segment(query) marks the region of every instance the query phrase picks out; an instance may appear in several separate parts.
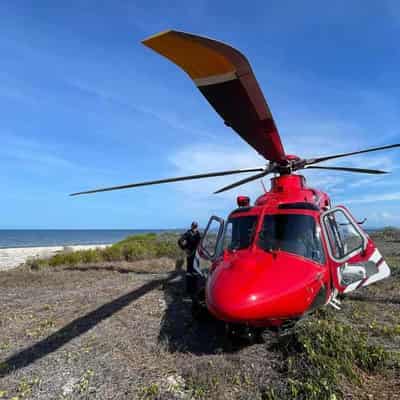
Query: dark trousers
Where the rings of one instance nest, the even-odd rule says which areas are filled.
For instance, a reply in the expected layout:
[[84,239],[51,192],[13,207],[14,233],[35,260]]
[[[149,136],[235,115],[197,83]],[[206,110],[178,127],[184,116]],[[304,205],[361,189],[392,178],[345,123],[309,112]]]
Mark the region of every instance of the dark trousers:
[[186,265],[187,268],[186,273],[186,291],[188,295],[192,298],[196,297],[197,287],[197,274],[193,266],[195,257],[195,253],[194,255],[187,256],[186,260],[187,264]]

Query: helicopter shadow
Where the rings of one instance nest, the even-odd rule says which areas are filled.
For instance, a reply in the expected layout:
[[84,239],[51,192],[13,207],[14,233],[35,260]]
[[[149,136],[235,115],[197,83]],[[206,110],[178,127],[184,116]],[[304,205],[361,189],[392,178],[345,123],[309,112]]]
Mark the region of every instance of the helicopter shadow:
[[97,325],[103,321],[142,297],[148,293],[169,281],[173,279],[180,273],[176,271],[171,273],[166,277],[160,277],[148,281],[141,286],[110,301],[104,304],[84,315],[78,317],[69,323],[47,337],[21,350],[0,362],[4,366],[0,371],[0,379],[9,374],[27,366],[56,351],[74,339],[86,333]]
[[184,274],[181,274],[172,279],[163,283],[164,296],[166,307],[161,323],[160,332],[158,338],[159,344],[172,353],[177,352],[190,353],[198,355],[228,353],[233,353],[248,345],[248,342],[237,340],[233,341],[227,336],[224,323],[216,319],[204,309],[198,314],[196,318],[192,315],[192,303],[190,298],[186,293],[185,289]]
[[152,272],[141,270],[134,270],[128,267],[121,267],[117,265],[108,265],[104,266],[90,265],[85,266],[63,267],[64,271],[82,272],[93,271],[116,272],[122,274],[131,274],[140,275],[159,276],[163,275],[168,276],[169,272]]
[[11,373],[28,366],[56,351],[74,339],[86,333],[103,321],[156,288],[163,286],[165,299],[167,307],[161,322],[161,328],[157,340],[171,352],[191,352],[195,354],[215,354],[236,350],[225,337],[224,324],[208,315],[198,321],[193,319],[191,312],[191,300],[185,296],[182,274],[179,270],[171,273],[166,276],[160,276],[145,283],[141,286],[104,304],[84,315],[78,317],[45,338],[17,352],[0,362],[5,367],[0,370],[0,379]]

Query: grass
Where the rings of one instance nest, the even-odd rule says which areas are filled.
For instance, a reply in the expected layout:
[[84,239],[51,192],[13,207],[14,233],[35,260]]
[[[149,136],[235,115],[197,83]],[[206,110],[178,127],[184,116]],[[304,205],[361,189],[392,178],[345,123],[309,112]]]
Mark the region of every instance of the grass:
[[388,226],[388,227],[383,228],[383,229],[372,233],[371,235],[375,238],[381,239],[382,240],[396,242],[400,242],[400,229],[393,227]]
[[385,260],[389,266],[391,270],[391,274],[394,275],[396,275],[400,273],[400,257],[390,256],[389,257],[385,257]]
[[331,311],[324,310],[319,312],[317,316],[305,322],[296,329],[295,333],[287,338],[279,339],[279,349],[285,357],[285,370],[287,377],[286,385],[277,392],[272,391],[268,396],[272,399],[284,398],[291,399],[336,399],[344,397],[341,388],[344,379],[352,384],[361,384],[360,377],[364,373],[375,373],[383,370],[386,364],[391,358],[391,354],[379,345],[370,344],[367,336],[351,325],[338,321]]
[[103,262],[126,261],[135,261],[165,257],[176,259],[179,257],[180,251],[177,245],[178,235],[170,233],[158,234],[149,233],[139,235],[129,236],[123,240],[103,249],[94,249],[74,251],[63,251],[47,259],[32,259],[26,262],[31,269],[39,269],[43,267],[54,267],[62,265],[74,266],[85,264],[93,264]]
[[[261,400],[338,400],[345,397],[344,385],[361,388],[364,382],[362,377],[384,373],[389,365],[399,364],[394,354],[380,346],[371,343],[368,336],[350,323],[341,321],[334,311],[324,309],[315,315],[300,323],[292,333],[278,337],[273,344],[267,343],[263,346],[268,346],[273,353],[279,355],[279,378],[270,380],[269,358],[259,357],[256,364],[251,364],[252,369],[246,370],[239,359],[230,362],[225,358],[214,361],[205,360],[187,368],[184,374],[186,388],[194,399],[199,400],[214,398],[251,398]],[[237,396],[238,393],[247,393],[248,397]]]

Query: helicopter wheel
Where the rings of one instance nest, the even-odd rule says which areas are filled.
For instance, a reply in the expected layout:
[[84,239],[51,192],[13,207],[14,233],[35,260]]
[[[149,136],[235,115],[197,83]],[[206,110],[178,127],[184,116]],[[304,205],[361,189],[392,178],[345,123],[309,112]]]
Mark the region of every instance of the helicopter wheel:
[[257,331],[257,335],[256,339],[258,344],[266,343],[270,343],[276,340],[278,333],[279,332],[274,329],[266,328],[259,328]]
[[268,343],[275,342],[278,338],[288,337],[294,333],[295,329],[298,319],[286,320],[285,323],[278,327],[260,328],[255,328],[256,332],[256,339],[258,343]]

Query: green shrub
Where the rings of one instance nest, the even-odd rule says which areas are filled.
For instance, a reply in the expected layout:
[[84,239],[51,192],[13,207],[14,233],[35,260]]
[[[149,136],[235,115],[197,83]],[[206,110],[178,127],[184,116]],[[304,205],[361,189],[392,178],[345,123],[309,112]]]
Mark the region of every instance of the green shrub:
[[30,260],[25,264],[34,269],[38,269],[44,266],[49,266],[68,265],[72,266],[80,264],[88,264],[100,262],[129,261],[127,262],[155,258],[167,257],[177,259],[180,253],[177,243],[178,234],[159,234],[150,233],[139,235],[129,236],[121,241],[103,249],[94,249],[75,251],[66,251],[55,255],[48,259],[34,259]]
[[81,256],[82,251],[75,251],[77,252],[72,252],[60,253],[55,255],[48,260],[48,264],[53,267],[53,266],[62,265],[74,265],[79,264],[82,260],[82,254]]
[[35,257],[33,258],[28,258],[24,265],[28,266],[30,269],[34,270],[38,270],[49,265],[48,262],[48,260],[44,259],[40,259]]
[[119,248],[114,246],[111,246],[101,250],[98,250],[100,258],[104,261],[118,261],[122,260],[122,256],[121,252]]
[[343,378],[353,383],[359,383],[359,374],[360,370],[368,372],[380,370],[388,360],[390,354],[381,347],[369,344],[366,336],[350,325],[338,321],[333,318],[324,318],[324,313],[320,313],[320,319],[314,318],[301,324],[293,335],[279,341],[279,348],[285,355],[287,360],[286,364],[288,379],[282,397],[292,399],[334,399],[343,397],[339,384]]

